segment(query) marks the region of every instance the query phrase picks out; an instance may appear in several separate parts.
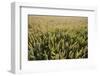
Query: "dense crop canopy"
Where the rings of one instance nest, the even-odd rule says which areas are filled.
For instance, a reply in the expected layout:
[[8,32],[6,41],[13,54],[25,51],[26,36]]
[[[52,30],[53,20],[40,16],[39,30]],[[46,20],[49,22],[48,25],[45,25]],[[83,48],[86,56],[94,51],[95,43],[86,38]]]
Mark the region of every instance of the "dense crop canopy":
[[[87,22],[87,18],[83,19],[83,24],[82,21],[82,17],[79,21],[76,17],[76,23],[72,21],[70,21],[72,19],[69,19],[69,21],[68,23],[68,19],[67,17],[67,21],[66,18],[65,18],[60,21],[60,24],[59,21],[59,17],[58,20],[51,17],[50,21],[48,17],[44,18],[46,19],[40,19],[42,18],[40,15],[40,18],[36,20],[31,21],[30,23],[33,22],[33,24],[29,24],[28,27],[29,25],[28,36],[28,60],[48,60],[65,59],[72,59],[87,58],[88,56],[88,35]],[[70,18],[74,19],[73,18],[73,17],[68,17]],[[65,20],[66,20],[66,21],[62,21]]]

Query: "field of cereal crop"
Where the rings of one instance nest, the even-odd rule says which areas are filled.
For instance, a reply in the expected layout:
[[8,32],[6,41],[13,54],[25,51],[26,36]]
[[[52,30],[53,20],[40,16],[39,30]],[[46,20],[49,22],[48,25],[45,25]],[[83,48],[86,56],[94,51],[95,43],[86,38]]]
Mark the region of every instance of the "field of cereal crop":
[[28,18],[28,59],[29,61],[36,60],[49,60],[66,59],[80,59],[88,58],[88,18],[86,17],[70,16],[43,16],[29,15]]

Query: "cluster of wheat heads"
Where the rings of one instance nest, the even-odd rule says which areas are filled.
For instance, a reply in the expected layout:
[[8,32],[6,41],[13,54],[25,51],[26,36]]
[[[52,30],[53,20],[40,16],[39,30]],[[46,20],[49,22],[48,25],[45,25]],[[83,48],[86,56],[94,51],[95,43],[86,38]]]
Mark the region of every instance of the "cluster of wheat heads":
[[88,37],[87,22],[87,18],[85,17],[56,17],[52,16],[54,17],[48,16],[31,16],[29,17],[28,38],[28,60],[48,60],[65,59],[75,59],[84,58],[88,58]]

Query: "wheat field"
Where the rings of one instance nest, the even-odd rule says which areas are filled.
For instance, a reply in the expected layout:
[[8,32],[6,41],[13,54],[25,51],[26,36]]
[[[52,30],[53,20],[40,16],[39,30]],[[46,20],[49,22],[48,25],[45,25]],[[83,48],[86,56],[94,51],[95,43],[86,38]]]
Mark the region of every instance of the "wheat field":
[[40,16],[33,15],[29,15],[28,18],[28,59],[29,61],[36,60],[46,60],[69,59],[83,59],[88,58],[88,18],[86,17],[70,16],[44,16],[40,15]]

